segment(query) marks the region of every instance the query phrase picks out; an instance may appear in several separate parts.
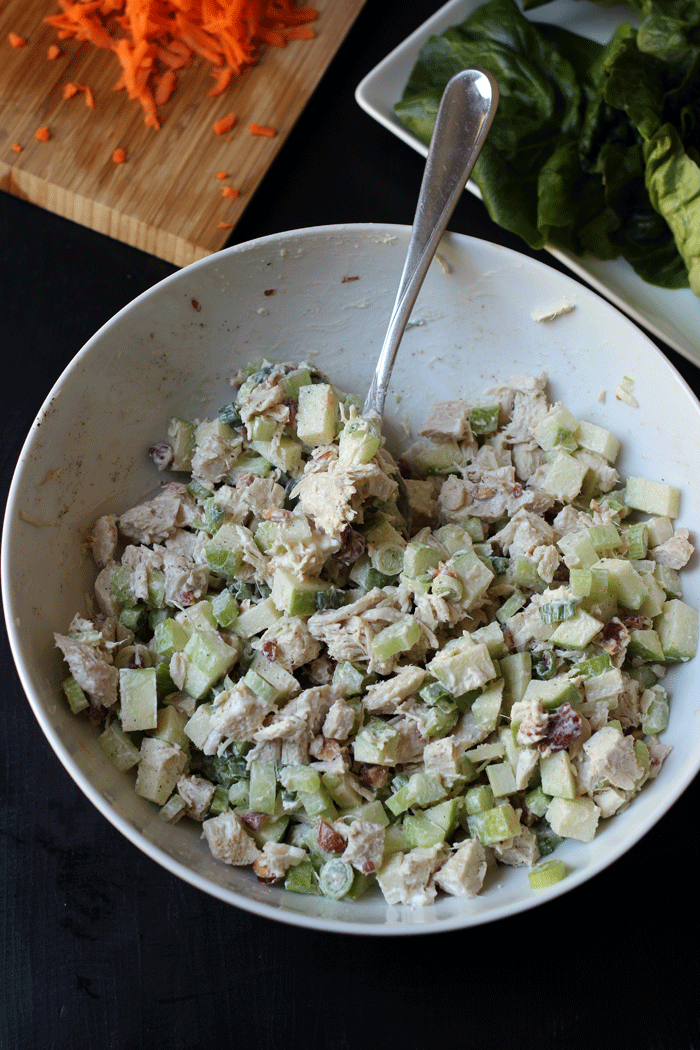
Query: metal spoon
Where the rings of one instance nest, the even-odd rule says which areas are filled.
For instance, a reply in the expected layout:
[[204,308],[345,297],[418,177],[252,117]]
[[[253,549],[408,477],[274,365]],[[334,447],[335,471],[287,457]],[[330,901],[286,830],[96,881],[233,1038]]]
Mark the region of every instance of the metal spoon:
[[442,97],[431,140],[402,276],[390,321],[363,410],[363,415],[374,414],[382,415],[390,377],[397,351],[417,296],[438,245],[483,145],[495,114],[499,96],[498,85],[490,73],[479,69],[467,69],[454,76],[447,85]]

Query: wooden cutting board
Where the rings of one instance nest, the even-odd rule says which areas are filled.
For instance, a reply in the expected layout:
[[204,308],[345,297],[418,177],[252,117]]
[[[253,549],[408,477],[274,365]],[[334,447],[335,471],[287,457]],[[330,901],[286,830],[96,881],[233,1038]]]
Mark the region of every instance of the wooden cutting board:
[[[159,111],[162,126],[159,132],[144,125],[141,107],[113,88],[121,72],[114,54],[72,41],[58,42],[63,54],[55,61],[47,60],[48,45],[57,42],[54,29],[42,24],[42,18],[59,10],[50,0],[8,0],[0,9],[0,189],[180,266],[209,255],[223,246],[362,7],[365,0],[319,0],[312,5],[318,10],[314,39],[290,41],[284,48],[269,46],[261,50],[258,63],[233,82],[221,97],[207,97],[214,83],[209,62],[180,72],[177,91]],[[83,93],[64,101],[63,88],[67,82],[89,85],[95,97],[95,109],[88,109]],[[228,136],[216,136],[212,124],[232,111],[237,115],[236,125]],[[250,122],[273,127],[277,133],[274,138],[253,137],[247,130]],[[7,42],[10,31],[28,38],[27,46],[14,48]],[[39,126],[49,127],[52,139],[42,143],[33,136]],[[118,146],[127,150],[127,162],[115,165],[111,156]],[[226,199],[222,192],[225,185],[241,192],[237,200]],[[221,170],[229,174],[225,181],[215,177]],[[22,146],[22,153],[12,151],[13,142]]]

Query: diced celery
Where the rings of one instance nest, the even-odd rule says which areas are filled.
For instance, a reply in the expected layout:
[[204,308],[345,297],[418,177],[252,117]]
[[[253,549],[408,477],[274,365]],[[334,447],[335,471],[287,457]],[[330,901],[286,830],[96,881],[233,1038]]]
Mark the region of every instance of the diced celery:
[[367,675],[367,672],[355,666],[349,661],[340,661],[334,669],[332,683],[344,688],[346,696],[357,696],[364,692],[369,685],[376,680],[376,675]]
[[588,677],[602,674],[613,669],[613,665],[609,653],[602,653],[595,656],[577,662],[575,666],[576,673],[584,677]]
[[411,775],[407,783],[385,801],[386,808],[396,816],[415,806],[424,807],[444,799],[447,793],[445,788],[437,774],[419,772]]
[[119,771],[124,772],[136,765],[140,760],[140,752],[116,721],[112,721],[105,728],[98,738],[101,746],[111,761]]
[[471,835],[479,838],[483,845],[489,845],[518,836],[522,830],[518,816],[509,802],[505,804],[467,816],[467,821]]
[[310,793],[317,792],[321,787],[321,777],[319,772],[308,765],[294,764],[281,767],[279,774],[279,782],[286,790],[299,793]]
[[473,434],[478,435],[486,435],[495,433],[498,429],[499,413],[499,407],[498,403],[471,404],[470,408],[470,424]]
[[654,627],[658,634],[664,656],[665,662],[685,661],[695,656],[697,650],[698,636],[698,611],[679,599],[672,599],[664,603],[662,612],[654,621]]
[[543,861],[534,866],[529,873],[528,877],[530,885],[533,891],[540,891],[553,885],[565,878],[567,871],[566,866],[561,859],[553,859]]
[[276,792],[275,762],[256,760],[251,763],[250,768],[249,797],[249,804],[251,811],[271,815],[275,814]]
[[632,629],[630,633],[629,643],[627,649],[627,656],[649,662],[663,663],[665,659],[658,633],[651,629]]
[[624,542],[620,533],[613,522],[608,522],[597,525],[591,525],[588,529],[588,536],[595,550],[599,553],[603,551],[612,550],[622,547]]
[[584,529],[566,534],[557,541],[557,545],[564,556],[566,563],[569,567],[588,569],[598,562],[598,555],[588,535],[589,529]]
[[648,546],[651,548],[666,542],[672,538],[674,533],[674,527],[670,517],[666,516],[653,516],[645,522],[647,528],[648,538]]
[[280,696],[279,690],[250,667],[242,679],[247,687],[261,699],[268,703],[274,703]]
[[669,716],[669,706],[668,697],[665,691],[660,688],[653,689],[654,697],[646,711],[642,725],[643,732],[647,735],[657,735],[664,731],[668,726]]
[[315,870],[310,860],[302,860],[300,863],[289,868],[285,877],[284,888],[290,892],[304,894],[318,894],[318,882]]
[[532,434],[535,440],[544,451],[552,451],[558,448],[562,448],[572,451],[579,445],[575,438],[580,424],[572,413],[560,403],[551,407],[548,411],[532,428]]
[[468,608],[485,594],[494,579],[494,574],[478,557],[472,549],[458,554],[451,558],[449,564],[450,569],[455,572],[462,582],[464,589],[464,595],[463,600]]
[[539,818],[544,817],[552,797],[543,791],[542,786],[537,786],[527,793],[524,800],[526,806],[530,813]]
[[516,589],[503,603],[495,613],[496,618],[500,623],[504,623],[522,609],[526,603],[526,599],[521,590]]
[[258,454],[281,470],[296,477],[301,467],[302,455],[302,445],[294,438],[284,435],[277,441],[252,441],[251,446]]
[[410,650],[421,638],[420,626],[414,616],[407,614],[377,633],[372,640],[371,645],[373,653],[378,660],[384,661],[399,653]]
[[515,559],[513,566],[513,581],[517,588],[531,591],[540,592],[545,590],[547,586],[546,582],[540,577],[536,563],[529,558],[523,555],[518,555]]
[[500,670],[503,680],[503,697],[505,709],[509,711],[513,704],[522,698],[532,677],[532,658],[529,652],[524,651],[509,654],[499,660]]
[[[450,557],[464,551],[472,549],[473,537],[469,530],[465,528],[463,524],[453,523],[449,523],[434,531],[433,536],[445,549]],[[483,538],[483,528],[482,530],[482,540]]]
[[393,765],[396,761],[399,738],[398,729],[379,719],[373,719],[356,734],[353,746],[354,761],[368,764]]
[[311,385],[312,381],[310,370],[306,367],[301,366],[284,375],[280,383],[288,398],[297,399],[301,388],[305,386]]
[[232,593],[228,588],[224,588],[212,598],[211,603],[212,609],[217,622],[220,627],[227,628],[233,627],[238,619],[239,611],[238,602]]
[[164,660],[169,660],[177,652],[181,652],[185,647],[189,639],[191,632],[184,624],[173,618],[167,618],[157,625],[154,632],[153,645],[159,656]]
[[234,625],[234,633],[245,639],[253,637],[272,627],[280,619],[281,613],[272,595],[252,605],[242,613],[240,613]]
[[62,689],[65,697],[73,714],[77,714],[89,706],[89,700],[85,693],[71,675],[62,682]]
[[411,577],[419,576],[428,572],[432,568],[437,569],[441,559],[441,554],[436,548],[424,543],[416,541],[412,541],[407,544],[404,554],[404,572]]
[[579,706],[580,698],[579,693],[571,681],[562,675],[554,677],[546,681],[538,680],[532,680],[526,687],[523,698],[525,701],[534,700],[539,700],[544,708],[551,711],[568,702],[573,707]]
[[191,471],[192,465],[192,458],[195,448],[195,435],[196,427],[194,423],[174,417],[169,420],[167,432],[173,452],[173,457],[170,468],[175,471]]
[[678,598],[682,598],[682,586],[679,572],[672,568],[656,564],[654,570],[654,576],[657,581],[669,599]]
[[557,623],[570,619],[575,615],[578,604],[573,598],[561,598],[547,602],[543,602],[539,607],[539,612],[543,623],[548,624]]
[[646,523],[642,522],[638,522],[630,526],[627,531],[627,540],[629,548],[628,555],[630,559],[643,559],[647,557],[648,539],[648,528]]
[[173,794],[161,808],[159,812],[160,818],[167,823],[176,824],[185,814],[186,804],[179,794]]
[[316,596],[318,591],[330,588],[330,583],[316,579],[298,580],[294,575],[285,569],[278,567],[274,574],[271,597],[272,604],[279,610],[294,616],[309,616],[318,610]]
[[460,799],[452,798],[417,813],[406,815],[403,820],[403,832],[406,838],[411,845],[418,848],[427,848],[445,841],[452,833],[457,825],[460,809]]
[[201,750],[205,742],[211,731],[212,717],[212,705],[206,702],[199,707],[185,725],[184,730],[185,734],[194,745]]

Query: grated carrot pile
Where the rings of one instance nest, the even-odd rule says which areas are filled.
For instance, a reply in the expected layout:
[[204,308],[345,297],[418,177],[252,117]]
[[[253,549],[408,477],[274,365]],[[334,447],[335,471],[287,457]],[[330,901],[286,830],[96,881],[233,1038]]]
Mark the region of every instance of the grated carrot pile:
[[19,34],[12,32],[8,33],[8,38],[10,45],[14,48],[19,48],[25,46],[27,43],[27,39]]
[[54,27],[60,40],[73,39],[114,51],[121,67],[121,74],[114,87],[140,103],[147,126],[159,128],[158,106],[164,103],[176,88],[175,72],[202,57],[213,65],[215,83],[209,94],[214,96],[223,92],[232,78],[255,63],[261,43],[284,46],[289,39],[310,39],[315,34],[309,23],[316,18],[315,8],[297,6],[290,0],[59,0],[62,13],[46,17],[44,21]]
[[256,136],[268,137],[273,138],[276,134],[276,130],[269,126],[262,125],[255,123],[251,123],[248,128],[249,134]]

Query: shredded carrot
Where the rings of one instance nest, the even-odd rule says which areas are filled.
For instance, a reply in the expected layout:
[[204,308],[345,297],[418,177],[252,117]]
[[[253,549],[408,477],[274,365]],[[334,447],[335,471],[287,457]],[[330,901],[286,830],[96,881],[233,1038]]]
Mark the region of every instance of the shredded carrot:
[[112,155],[112,161],[116,164],[121,164],[125,162],[127,158],[126,150],[121,147],[117,147],[114,151]]
[[14,48],[19,48],[25,46],[27,43],[27,39],[20,35],[13,32],[8,33],[8,38],[10,45]]
[[22,152],[23,148],[18,142],[14,142],[11,146],[11,150],[18,154]]
[[69,100],[79,93],[84,93],[87,106],[92,109],[95,105],[94,95],[91,89],[85,85],[69,82],[64,85],[62,94],[65,100]]
[[228,178],[228,173],[222,170],[222,171],[217,172],[215,177],[220,180],[222,180]]
[[222,189],[222,196],[226,198],[234,200],[238,198],[240,194],[240,190],[227,186]]
[[233,228],[233,224],[229,222],[226,222],[222,221],[218,223],[218,228],[221,229],[231,229]]
[[272,138],[276,135],[276,130],[269,126],[265,126],[254,123],[251,123],[248,128],[249,134],[256,136],[260,136]]
[[45,142],[51,139],[52,135],[48,127],[44,126],[40,126],[35,132],[35,138],[40,141]]
[[214,123],[213,128],[216,135],[224,135],[232,129],[236,120],[235,114],[231,112]]
[[53,44],[48,47],[47,53],[47,58],[52,61],[58,59],[62,53],[60,48],[57,45]]
[[[174,72],[187,66],[195,67],[202,58],[213,66],[214,85],[208,94],[214,97],[224,92],[232,80],[259,59],[261,44],[284,46],[288,40],[310,39],[314,34],[309,25],[318,16],[315,8],[298,6],[291,0],[58,0],[61,11],[43,20],[55,29],[59,41],[71,39],[113,52],[121,68],[114,90],[125,90],[129,98],[141,104],[146,125],[159,129],[158,108],[170,98],[177,85]],[[9,34],[10,44],[18,47],[27,42],[16,34]],[[266,129],[252,134],[275,135],[274,129]],[[216,133],[225,134],[233,124]],[[58,57],[59,49],[48,57]]]
[[215,79],[215,85],[208,93],[210,97],[214,97],[223,93],[228,86],[233,76],[233,71],[230,65],[212,72],[212,75]]
[[64,99],[67,100],[73,97],[77,94],[79,90],[78,86],[68,81],[64,86],[62,94]]

